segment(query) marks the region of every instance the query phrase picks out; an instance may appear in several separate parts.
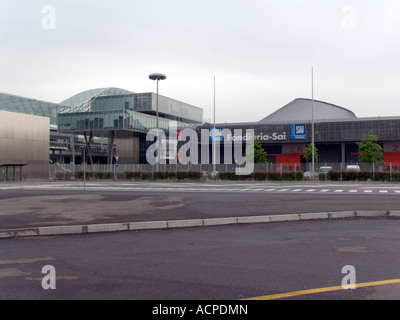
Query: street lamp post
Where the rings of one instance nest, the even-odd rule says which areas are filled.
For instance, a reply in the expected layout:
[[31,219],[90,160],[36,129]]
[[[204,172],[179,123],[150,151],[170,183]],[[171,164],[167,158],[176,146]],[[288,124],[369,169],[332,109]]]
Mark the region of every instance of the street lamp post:
[[[161,73],[153,73],[149,75],[149,79],[157,81],[157,95],[156,100],[157,98],[156,107],[156,129],[159,129],[159,98],[158,89],[159,85],[158,84],[160,80],[164,80],[166,79],[166,75]],[[160,157],[160,144],[159,137],[157,137],[158,152],[157,155],[157,165],[156,167],[158,172],[159,167]]]

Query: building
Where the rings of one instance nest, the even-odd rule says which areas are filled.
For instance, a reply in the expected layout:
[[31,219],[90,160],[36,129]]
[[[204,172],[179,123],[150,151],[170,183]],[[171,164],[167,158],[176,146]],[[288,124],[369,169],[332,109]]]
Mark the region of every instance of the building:
[[49,168],[49,118],[46,117],[0,110],[0,180],[9,180],[32,179],[48,178]]
[[[74,137],[78,135],[83,135],[85,140],[89,158],[88,162],[93,163],[97,162],[93,157],[93,137],[107,139],[108,143],[106,147],[108,164],[112,162],[114,157],[118,151],[119,164],[146,163],[146,151],[149,145],[146,139],[146,135],[149,130],[157,127],[157,95],[153,93],[134,93],[120,88],[103,88],[80,93],[60,103],[70,108],[57,115],[58,132],[67,133]],[[203,110],[195,106],[163,96],[159,95],[158,112],[159,110],[158,128],[168,131],[171,121],[175,122],[177,126],[184,126],[201,124],[203,120]],[[71,150],[75,151],[74,138],[71,138]]]
[[[355,143],[361,141],[363,134],[371,131],[378,137],[378,143],[382,146],[384,153],[383,165],[387,170],[390,166],[393,170],[400,170],[400,117],[383,117],[359,118],[351,111],[343,107],[320,101],[301,98],[294,100],[266,117],[257,122],[241,123],[225,123],[215,124],[218,129],[229,129],[233,134],[224,138],[230,140],[245,140],[245,129],[254,129],[255,135],[267,153],[267,160],[273,168],[278,168],[283,171],[300,170],[307,170],[304,158],[306,145],[312,142],[312,122],[314,122],[314,137],[315,145],[318,150],[319,161],[320,165],[327,164],[332,165],[336,170],[344,169],[346,165],[358,163],[358,147]],[[195,127],[198,132],[202,129],[210,129],[214,126],[210,124]],[[223,154],[223,145],[221,142],[221,163],[224,163]],[[241,129],[241,134],[233,135],[235,129]]]
[[[84,160],[93,164],[107,163],[111,164],[115,160],[114,156],[118,154],[120,164],[146,163],[146,151],[149,144],[146,140],[146,134],[149,130],[157,127],[157,95],[153,93],[136,93],[119,88],[108,87],[83,91],[59,103],[48,102],[4,93],[0,93],[0,108],[3,112],[3,121],[7,121],[7,126],[2,126],[0,140],[0,157],[3,173],[6,164],[19,174],[20,166],[11,166],[17,164],[27,165],[26,173],[28,177],[48,177],[48,163],[69,164],[80,164]],[[159,95],[158,110],[158,127],[167,131],[172,120],[178,126],[183,126],[199,124],[203,121],[203,109],[174,99]],[[47,139],[47,148],[36,148],[33,155],[30,151],[32,146],[37,146],[37,135],[41,142],[45,131]],[[27,124],[26,120],[28,115],[32,116],[32,123]],[[39,122],[39,118],[47,119],[47,123]],[[11,142],[16,136],[20,140]],[[35,130],[31,129],[30,125],[34,126]],[[17,146],[12,149],[11,144]],[[19,155],[24,152],[23,156]]]
[[[0,110],[3,110],[0,143],[0,164],[15,165],[28,165],[25,171],[29,177],[43,176],[49,161],[61,164],[79,164],[83,161],[94,164],[113,164],[116,154],[120,164],[147,164],[146,152],[151,142],[145,140],[148,131],[157,127],[157,95],[153,93],[136,93],[120,88],[109,87],[83,91],[59,103],[54,103],[0,93]],[[257,122],[215,124],[219,130],[228,129],[230,133],[222,138],[227,142],[246,140],[245,129],[253,129],[256,137],[266,151],[270,169],[286,171],[297,170],[308,170],[303,156],[307,145],[312,141],[312,123],[314,123],[314,139],[319,155],[319,166],[328,165],[338,170],[359,162],[357,142],[361,141],[363,134],[371,131],[376,135],[384,153],[382,169],[400,170],[400,116],[384,117],[358,118],[351,110],[322,101],[298,98]],[[198,107],[160,95],[158,106],[159,116],[158,127],[164,130],[167,136],[169,127],[173,122],[179,128],[191,127],[197,131],[199,139],[198,145],[200,150],[204,140],[200,140],[202,130],[211,131],[213,124],[203,123],[203,110]],[[219,162],[224,163],[224,144],[220,143]],[[32,125],[37,128],[33,130],[21,114],[32,116]],[[212,163],[212,142],[207,140],[209,151],[209,163]],[[19,166],[9,166],[9,170],[18,175]],[[33,150],[23,146],[37,146],[41,147]],[[177,157],[179,162],[179,152],[169,157]],[[164,142],[174,145],[177,140]],[[41,118],[46,118],[48,122],[42,122]],[[40,133],[39,141],[34,137]],[[48,140],[44,139],[45,131]],[[13,142],[9,139],[20,139]],[[202,158],[199,152],[199,163]],[[42,146],[47,143],[47,149]],[[231,162],[235,161],[233,155]]]

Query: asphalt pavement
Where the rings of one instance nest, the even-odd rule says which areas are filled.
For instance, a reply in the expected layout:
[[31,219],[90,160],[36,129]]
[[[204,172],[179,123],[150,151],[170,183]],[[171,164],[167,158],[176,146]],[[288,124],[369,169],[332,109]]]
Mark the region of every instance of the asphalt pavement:
[[65,234],[148,229],[163,229],[181,227],[192,227],[231,224],[319,219],[350,218],[373,216],[398,217],[400,213],[399,199],[400,195],[400,185],[388,183],[321,183],[299,182],[292,183],[254,182],[223,182],[219,181],[201,182],[153,182],[95,181],[84,182],[80,181],[32,181],[0,184],[0,237]]

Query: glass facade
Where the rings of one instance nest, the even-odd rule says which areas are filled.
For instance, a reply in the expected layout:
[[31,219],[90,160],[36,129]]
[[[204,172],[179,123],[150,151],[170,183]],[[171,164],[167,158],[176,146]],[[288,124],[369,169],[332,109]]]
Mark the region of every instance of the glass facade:
[[130,94],[128,95],[124,95],[104,96],[98,97],[91,102],[91,106],[90,110],[93,111],[117,110],[124,110],[122,109],[130,110],[134,110],[135,102],[135,94]]
[[[159,96],[159,112],[162,116],[170,119],[179,121],[187,123],[201,123],[203,120],[203,111],[202,109],[186,103],[179,101],[160,95]],[[136,95],[136,102],[134,110],[140,112],[150,113],[154,115],[157,109],[157,95],[154,93],[141,93]]]
[[0,110],[41,116],[48,117],[50,118],[50,124],[57,124],[57,113],[69,111],[71,109],[65,106],[53,103],[32,99],[20,97],[8,94],[0,93]]
[[[90,131],[97,132],[101,131],[120,130],[132,131],[146,133],[151,129],[156,128],[156,117],[138,112],[127,110],[109,110],[107,111],[96,111],[73,113],[64,113],[58,115],[58,129],[63,132],[79,132]],[[159,118],[159,128],[163,129],[167,134],[170,121],[164,118]],[[178,123],[178,125],[186,125],[183,123]]]
[[[68,107],[72,108],[73,111],[78,112],[90,111],[92,102],[96,99],[103,97],[116,97],[126,95],[131,95],[135,93],[124,89],[109,87],[111,88],[100,88],[84,91],[73,96],[61,102],[60,104]],[[109,109],[123,109],[123,108],[111,106]]]
[[[111,88],[86,91],[62,102],[74,109],[73,113],[70,109],[65,112],[59,113],[57,124],[60,131],[67,132],[99,131],[116,130],[124,130],[140,132],[144,133],[151,129],[156,128],[157,95],[153,93],[142,93],[138,94],[121,89]],[[158,127],[167,132],[170,120],[177,121],[179,126],[184,126],[190,123],[202,123],[203,109],[182,102],[159,95],[159,123]]]
[[[70,108],[64,112],[83,112],[96,111],[119,110],[130,110],[155,116],[157,109],[157,94],[153,93],[134,93],[123,89],[115,88],[104,88],[85,91],[61,102],[62,105]],[[203,120],[203,109],[174,99],[159,95],[159,117],[186,123],[201,123]]]

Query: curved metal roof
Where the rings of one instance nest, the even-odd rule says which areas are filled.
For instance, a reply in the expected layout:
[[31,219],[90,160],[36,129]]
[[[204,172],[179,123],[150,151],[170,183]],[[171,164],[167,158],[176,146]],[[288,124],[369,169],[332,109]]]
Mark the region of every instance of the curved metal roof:
[[74,108],[74,111],[81,112],[85,111],[89,111],[90,106],[90,102],[94,99],[101,96],[123,95],[126,94],[133,94],[133,92],[124,89],[112,87],[105,88],[99,88],[87,90],[74,95],[71,97],[59,103],[63,105]]
[[263,123],[281,123],[289,121],[311,121],[313,117],[315,120],[344,119],[357,119],[356,115],[351,111],[342,107],[321,101],[314,100],[312,109],[312,99],[298,98],[289,103],[258,122]]

